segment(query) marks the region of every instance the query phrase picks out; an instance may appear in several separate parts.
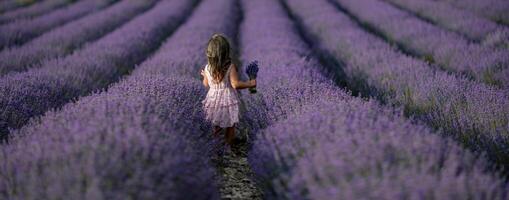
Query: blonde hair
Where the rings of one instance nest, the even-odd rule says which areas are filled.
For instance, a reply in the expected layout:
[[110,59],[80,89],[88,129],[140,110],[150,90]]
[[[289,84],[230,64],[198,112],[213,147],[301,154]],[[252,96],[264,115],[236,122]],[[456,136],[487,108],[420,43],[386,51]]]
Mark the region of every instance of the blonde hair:
[[230,54],[230,45],[226,37],[220,34],[214,34],[209,40],[207,45],[206,54],[208,62],[210,69],[211,75],[213,79],[220,82],[225,75],[228,69],[228,68],[232,61]]

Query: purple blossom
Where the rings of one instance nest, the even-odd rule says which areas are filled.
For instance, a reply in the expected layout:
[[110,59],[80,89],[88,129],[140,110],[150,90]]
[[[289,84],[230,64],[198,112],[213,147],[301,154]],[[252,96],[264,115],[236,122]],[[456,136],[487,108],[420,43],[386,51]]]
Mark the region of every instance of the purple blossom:
[[509,29],[494,22],[476,15],[473,13],[460,9],[441,1],[403,0],[385,0],[408,10],[423,18],[430,20],[440,26],[459,33],[474,41],[482,43],[491,46],[496,46],[509,48]]
[[441,29],[391,5],[377,0],[360,0],[356,1],[348,0],[334,0],[342,7],[352,14],[361,22],[373,28],[385,37],[390,41],[402,46],[404,49],[421,57],[429,62],[438,64],[443,69],[465,75],[488,84],[497,85],[502,85],[502,80],[495,79],[495,74],[502,69],[509,67],[509,52],[504,49],[495,49],[478,44],[472,43],[466,40],[458,34]]
[[0,158],[2,162],[0,185],[0,198],[5,199],[218,199],[218,189],[215,179],[215,171],[208,159],[207,144],[196,133],[201,131],[198,120],[192,118],[200,115],[192,111],[196,106],[190,102],[199,101],[205,94],[201,85],[187,79],[171,78],[160,75],[133,77],[114,86],[104,93],[97,93],[65,106],[61,110],[48,112],[38,123],[33,123],[17,130],[9,144],[0,146]]
[[[222,33],[230,38],[234,50],[238,50],[243,61],[255,60],[244,69],[249,78],[258,78],[259,94],[242,96],[241,129],[247,128],[255,139],[247,159],[255,172],[254,177],[264,189],[268,199],[508,199],[509,191],[499,171],[489,168],[492,163],[476,153],[485,153],[496,163],[504,163],[509,157],[507,137],[509,105],[506,91],[432,68],[424,62],[405,55],[381,39],[370,34],[326,0],[204,0],[194,8],[199,1],[178,0],[146,1],[126,0],[53,30],[19,48],[12,48],[8,62],[26,63],[7,68],[17,71],[32,68],[24,72],[13,72],[0,78],[0,135],[10,129],[9,142],[0,145],[0,199],[219,199],[218,175],[210,161],[218,141],[211,139],[211,125],[204,122],[201,104],[207,90],[199,82],[199,71],[206,63],[204,52],[207,40],[215,33]],[[343,79],[348,87],[373,100],[355,97],[335,83],[339,78]],[[505,80],[506,69],[501,69],[500,73],[492,74],[493,80]],[[319,61],[316,56],[319,51],[328,55]],[[258,60],[263,64],[264,70],[258,71]],[[473,153],[458,141],[477,152]],[[398,21],[401,14],[392,16]]]
[[509,26],[509,13],[506,11],[509,10],[509,2],[502,0],[485,0],[481,1],[475,0],[434,0],[437,1],[441,1],[446,2],[450,4],[459,8],[467,10],[477,14],[488,18],[496,22],[502,23]]
[[381,108],[376,103],[357,101],[342,102],[330,101],[311,105],[304,109],[302,113],[267,128],[254,144],[250,160],[262,183],[268,183],[273,188],[267,192],[268,198],[309,199],[420,199],[446,199],[450,198],[469,199],[506,199],[508,192],[507,187],[497,173],[485,173],[486,160],[475,157],[455,143],[430,132],[426,127],[409,123],[403,116]]
[[84,0],[60,9],[59,9],[47,14],[31,19],[24,19],[0,26],[0,49],[11,46],[20,45],[34,38],[51,29],[59,26],[76,19],[103,8],[111,4],[113,0]]
[[155,1],[151,0],[139,1],[130,0],[120,2],[101,11],[87,16],[57,28],[21,46],[13,47],[0,52],[0,76],[13,71],[23,71],[30,68],[39,67],[49,60],[69,54],[87,42],[90,42],[108,33],[147,9],[154,5]]
[[35,2],[36,1],[21,2],[17,0],[5,0],[0,2],[0,13],[11,11],[24,6],[27,6]]
[[21,19],[27,18],[31,18],[48,13],[54,10],[67,5],[71,3],[73,3],[73,1],[69,0],[45,0],[33,4],[29,6],[14,10],[3,13],[0,16],[0,24],[6,23]]
[[256,60],[254,61],[253,61],[247,65],[246,70],[246,74],[248,75],[249,79],[255,79],[257,78],[257,74],[259,70],[258,65],[258,61]]
[[[208,38],[215,32],[221,32],[229,36],[234,36],[238,19],[238,8],[234,0],[207,0],[198,5],[191,16],[159,49],[156,53],[137,67],[130,76],[114,84],[105,91],[81,98],[76,102],[65,105],[61,110],[50,111],[42,117],[15,131],[9,144],[0,146],[0,159],[7,161],[0,169],[0,174],[7,176],[11,183],[0,178],[0,194],[7,198],[29,199],[33,197],[52,199],[58,198],[115,199],[219,199],[219,194],[215,172],[209,161],[210,152],[209,125],[203,123],[203,114],[199,106],[206,92],[198,80],[193,78],[196,74],[198,67],[205,63],[203,52]],[[194,4],[187,0],[177,1],[160,2],[156,6],[156,10],[191,12],[182,8]],[[15,184],[16,192],[10,187],[1,187],[9,184]]]
[[123,75],[127,73],[138,63],[142,61],[154,50],[158,47],[161,41],[179,25],[193,5],[193,1],[170,1],[166,0],[158,3],[156,7],[137,17],[113,32],[103,37],[99,40],[68,56],[60,59],[55,59],[45,63],[42,67],[21,73],[13,73],[0,78],[0,93],[5,95],[0,96],[0,109],[4,112],[0,113],[0,133],[5,133],[8,127],[13,128],[19,128],[31,118],[42,114],[50,109],[59,107],[76,98],[106,87],[111,83],[116,81]]
[[[268,199],[364,199],[377,198],[381,199],[428,198],[432,199],[457,198],[481,199],[485,198],[502,199],[506,197],[507,191],[501,178],[497,178],[497,172],[484,172],[487,163],[484,159],[478,158],[451,140],[434,133],[428,128],[405,118],[400,111],[382,106],[375,102],[353,97],[329,82],[323,73],[328,71],[312,57],[309,47],[304,43],[282,5],[278,1],[264,0],[253,1],[243,0],[242,4],[244,15],[241,31],[241,39],[243,60],[259,58],[269,70],[260,71],[259,85],[264,91],[258,96],[246,96],[248,111],[247,116],[256,139],[248,157],[260,184],[265,187],[265,194]],[[302,8],[320,10],[321,16],[335,21],[316,1],[296,0],[289,3],[290,8],[294,8],[300,1]]]
[[505,90],[501,90],[430,68],[426,63],[403,54],[379,38],[367,32],[349,17],[338,10],[335,6],[324,0],[311,1],[297,0],[287,0],[288,6],[306,28],[305,30],[315,38],[314,42],[317,47],[331,54],[333,58],[344,63],[341,70],[349,86],[367,96],[375,97],[389,105],[403,106],[406,115],[415,117],[438,129],[443,129],[445,135],[451,136],[477,152],[486,153],[493,162],[499,164],[507,164],[509,152],[509,141],[506,136],[509,132],[509,98]]
[[[256,60],[248,64],[246,68],[246,73],[248,76],[250,80],[256,79],[258,71],[259,71],[258,65],[258,61]],[[249,88],[250,93],[257,93],[257,92],[256,88]]]

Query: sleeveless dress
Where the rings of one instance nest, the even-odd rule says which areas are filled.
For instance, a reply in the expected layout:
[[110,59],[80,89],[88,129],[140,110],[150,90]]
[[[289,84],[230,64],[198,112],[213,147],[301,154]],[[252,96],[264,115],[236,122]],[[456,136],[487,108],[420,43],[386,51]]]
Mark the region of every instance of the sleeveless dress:
[[233,67],[230,65],[221,82],[218,83],[213,80],[210,69],[208,63],[205,68],[205,73],[207,77],[209,86],[209,90],[206,96],[205,100],[202,101],[205,114],[205,119],[215,125],[223,128],[228,127],[233,127],[235,123],[239,123],[239,99],[237,91],[231,86],[230,79],[230,69]]

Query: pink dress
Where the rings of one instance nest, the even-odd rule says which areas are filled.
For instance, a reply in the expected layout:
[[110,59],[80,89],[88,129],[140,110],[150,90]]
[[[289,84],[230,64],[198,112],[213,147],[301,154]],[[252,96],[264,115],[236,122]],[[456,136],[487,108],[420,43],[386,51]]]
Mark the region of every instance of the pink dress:
[[205,73],[207,77],[209,86],[209,90],[207,94],[205,99],[202,103],[204,108],[206,120],[211,122],[213,125],[221,127],[233,127],[235,123],[239,123],[239,99],[237,91],[231,86],[230,79],[230,69],[232,68],[231,64],[221,82],[217,83],[213,79],[211,74],[208,63],[205,69]]

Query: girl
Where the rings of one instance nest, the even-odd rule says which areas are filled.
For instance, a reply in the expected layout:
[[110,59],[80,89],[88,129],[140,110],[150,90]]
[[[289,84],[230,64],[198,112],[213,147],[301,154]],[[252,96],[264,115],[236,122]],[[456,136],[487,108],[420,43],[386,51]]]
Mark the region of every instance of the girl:
[[236,66],[232,62],[230,54],[230,45],[226,38],[220,34],[214,34],[208,42],[206,53],[208,64],[201,70],[201,74],[203,77],[203,85],[210,88],[203,103],[206,119],[212,123],[214,127],[214,134],[216,137],[222,128],[226,128],[225,141],[231,148],[235,134],[235,130],[234,126],[239,122],[239,99],[237,90],[256,87],[256,80],[254,79],[246,82],[240,81]]

